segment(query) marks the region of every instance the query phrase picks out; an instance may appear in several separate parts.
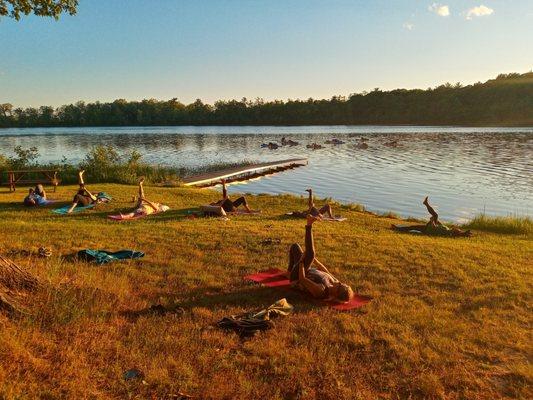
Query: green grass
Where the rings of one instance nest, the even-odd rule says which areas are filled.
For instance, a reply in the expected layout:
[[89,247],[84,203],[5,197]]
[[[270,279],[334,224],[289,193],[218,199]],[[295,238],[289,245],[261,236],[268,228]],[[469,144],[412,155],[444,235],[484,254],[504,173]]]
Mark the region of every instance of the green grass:
[[[243,275],[272,267],[285,268],[289,244],[303,241],[304,221],[282,217],[285,212],[305,208],[306,199],[289,196],[250,196],[251,206],[264,210],[260,216],[238,216],[228,221],[186,218],[191,208],[217,198],[212,190],[146,187],[147,197],[171,206],[170,212],[123,224],[108,220],[105,215],[130,208],[135,186],[100,184],[87,186],[110,193],[116,201],[83,214],[56,216],[47,209],[26,209],[19,204],[26,191],[0,192],[0,251],[40,278],[46,285],[42,291],[20,298],[30,314],[13,320],[0,313],[0,399],[55,399],[66,398],[139,399],[166,398],[181,391],[202,399],[466,399],[533,398],[531,364],[532,234],[507,235],[474,230],[474,237],[456,239],[400,234],[390,231],[390,224],[398,221],[336,205],[334,212],[349,217],[344,223],[317,223],[314,231],[318,258],[343,280],[351,284],[358,293],[373,296],[374,300],[362,309],[341,313],[308,301],[297,292],[262,287],[242,281]],[[212,326],[221,317],[266,306],[285,296],[295,308],[294,314],[276,321],[275,328],[246,341]],[[99,266],[77,262],[68,256],[83,248],[132,249],[145,251],[144,259]],[[161,315],[141,312],[158,302],[171,308],[181,307],[184,312]],[[145,374],[144,382],[123,380],[122,372],[137,367]],[[61,187],[51,196],[68,202],[76,187]],[[52,247],[53,255],[49,260],[34,256],[39,246]],[[261,244],[267,238],[281,238],[281,243]]]
[[533,234],[533,220],[528,217],[509,216],[503,217],[493,217],[482,214],[472,219],[469,223],[465,224],[464,227],[468,229],[473,229],[499,233],[512,234],[526,234],[530,235]]

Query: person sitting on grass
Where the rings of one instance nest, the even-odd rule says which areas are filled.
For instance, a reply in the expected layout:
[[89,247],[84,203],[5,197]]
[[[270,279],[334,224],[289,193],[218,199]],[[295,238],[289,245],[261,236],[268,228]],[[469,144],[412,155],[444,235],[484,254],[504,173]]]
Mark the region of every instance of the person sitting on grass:
[[308,200],[308,209],[303,211],[295,211],[289,214],[292,216],[301,218],[305,218],[309,215],[317,216],[322,217],[325,215],[332,219],[334,218],[331,205],[327,203],[319,209],[315,206],[313,198],[313,192],[311,188],[305,190],[309,193]]
[[85,171],[81,169],[78,174],[79,187],[78,191],[74,197],[71,207],[68,209],[67,213],[72,213],[75,208],[79,205],[86,207],[92,204],[97,203],[98,199],[96,195],[92,194],[85,186],[83,175]]
[[458,237],[471,237],[471,231],[467,230],[465,231],[455,227],[450,228],[446,226],[439,221],[439,216],[433,208],[429,203],[428,197],[426,197],[423,202],[431,216],[429,221],[427,224],[423,225],[399,226],[393,225],[394,229],[402,232],[417,231],[424,233],[428,235],[443,236]]
[[160,203],[152,202],[145,198],[144,190],[143,186],[144,182],[144,178],[139,179],[139,187],[138,198],[136,208],[133,212],[126,214],[121,214],[122,217],[128,218],[132,218],[144,216],[169,210],[169,207]]
[[253,213],[249,206],[245,197],[240,197],[234,201],[231,200],[228,195],[226,186],[226,182],[223,178],[221,181],[223,192],[223,198],[215,203],[209,204],[212,206],[219,206],[221,209],[221,214],[224,215],[228,212],[235,212],[239,206],[243,206],[247,213]]
[[348,285],[342,283],[330,273],[326,267],[316,258],[312,228],[314,222],[321,219],[319,216],[308,215],[305,230],[305,252],[301,249],[300,245],[296,243],[292,245],[289,250],[289,261],[287,275],[292,284],[303,290],[309,294],[314,298],[341,303],[349,302],[352,299],[354,294],[352,288]]

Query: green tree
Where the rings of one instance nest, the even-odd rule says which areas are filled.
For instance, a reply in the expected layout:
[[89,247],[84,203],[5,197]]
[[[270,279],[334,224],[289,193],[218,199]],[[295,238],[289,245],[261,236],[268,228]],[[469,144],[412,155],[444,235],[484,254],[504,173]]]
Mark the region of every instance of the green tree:
[[73,16],[76,12],[78,0],[0,0],[0,16],[7,16],[20,21],[21,15],[28,15],[32,13],[38,16],[54,17],[56,20],[64,11]]

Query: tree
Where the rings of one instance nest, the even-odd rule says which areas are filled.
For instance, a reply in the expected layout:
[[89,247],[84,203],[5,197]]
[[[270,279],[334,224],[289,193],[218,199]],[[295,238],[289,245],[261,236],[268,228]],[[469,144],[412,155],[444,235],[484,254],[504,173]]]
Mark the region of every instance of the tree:
[[53,18],[58,19],[61,13],[66,12],[73,16],[76,12],[78,0],[0,0],[0,16],[7,16],[20,21],[21,15],[28,15],[32,13],[38,16],[55,17]]
[[5,104],[0,104],[0,114],[5,117],[11,116],[11,114],[13,110],[13,105],[9,103],[3,103]]

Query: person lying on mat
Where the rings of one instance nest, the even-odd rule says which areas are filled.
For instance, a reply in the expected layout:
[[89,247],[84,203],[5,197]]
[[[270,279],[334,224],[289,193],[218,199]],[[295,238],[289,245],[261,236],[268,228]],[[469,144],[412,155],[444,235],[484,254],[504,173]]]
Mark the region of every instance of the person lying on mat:
[[32,188],[29,189],[29,194],[24,198],[23,203],[26,206],[35,206],[46,205],[47,203],[46,198],[44,198],[36,192],[36,190]]
[[300,245],[296,243],[292,245],[289,250],[289,261],[287,274],[291,283],[295,284],[314,298],[343,303],[350,301],[354,294],[350,286],[342,283],[330,273],[324,265],[316,258],[314,244],[312,229],[313,223],[321,218],[318,216],[308,215],[307,220],[305,236],[305,252],[301,249]]
[[136,208],[133,212],[126,214],[121,214],[122,216],[127,218],[131,218],[153,214],[155,213],[167,211],[169,207],[160,203],[152,202],[145,198],[144,190],[143,186],[144,182],[144,178],[139,179],[139,187],[138,198]]
[[72,213],[75,208],[79,205],[84,207],[88,206],[97,202],[97,197],[93,194],[85,187],[85,183],[83,178],[84,170],[80,170],[78,174],[79,187],[78,191],[74,197],[71,207],[68,209],[67,213]]
[[309,215],[317,216],[321,217],[326,215],[330,218],[334,218],[331,205],[327,203],[319,209],[315,206],[313,198],[313,193],[311,188],[305,190],[309,193],[308,200],[308,209],[303,211],[295,211],[290,214],[296,217],[305,218]]
[[215,203],[209,204],[212,206],[219,206],[224,212],[224,216],[226,212],[232,212],[236,211],[236,209],[242,205],[246,211],[246,212],[251,213],[252,211],[248,205],[247,201],[244,197],[240,197],[233,202],[228,196],[226,185],[226,182],[223,178],[221,181],[223,192],[223,198]]
[[463,237],[467,237],[471,236],[471,231],[467,230],[465,231],[455,227],[450,228],[441,223],[437,213],[429,203],[428,197],[426,197],[423,202],[431,216],[429,222],[424,225],[399,226],[394,226],[395,230],[407,232],[412,230],[417,231],[430,235],[442,236]]

